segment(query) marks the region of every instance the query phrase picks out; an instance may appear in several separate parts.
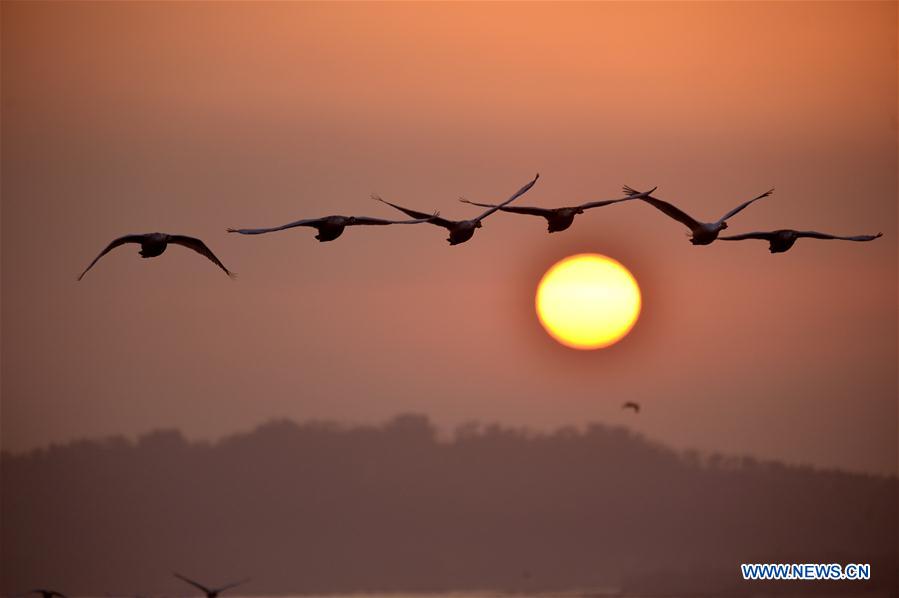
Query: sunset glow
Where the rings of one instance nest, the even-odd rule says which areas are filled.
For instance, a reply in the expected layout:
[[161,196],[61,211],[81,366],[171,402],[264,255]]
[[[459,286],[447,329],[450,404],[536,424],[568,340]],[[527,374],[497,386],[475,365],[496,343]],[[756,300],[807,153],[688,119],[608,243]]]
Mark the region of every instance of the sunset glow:
[[602,348],[614,344],[628,334],[635,324],[641,309],[641,293],[635,278],[625,267],[615,260],[599,254],[577,254],[564,259],[554,265],[545,273],[538,286],[536,298],[536,309],[540,322],[550,335],[562,344],[572,348],[586,350]]

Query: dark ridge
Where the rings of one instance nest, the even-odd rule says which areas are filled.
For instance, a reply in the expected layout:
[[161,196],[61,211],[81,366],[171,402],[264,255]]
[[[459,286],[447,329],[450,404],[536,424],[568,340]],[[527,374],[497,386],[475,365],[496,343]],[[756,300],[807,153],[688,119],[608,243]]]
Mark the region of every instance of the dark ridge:
[[[70,595],[186,595],[186,590],[169,572],[178,571],[217,584],[252,576],[240,593],[255,594],[473,590],[525,592],[622,590],[648,595],[744,595],[786,592],[821,595],[865,589],[888,594],[896,589],[898,479],[750,459],[676,452],[624,430],[600,425],[542,433],[493,425],[466,424],[443,442],[427,417],[406,414],[379,426],[342,426],[325,422],[275,421],[212,444],[189,442],[177,430],[156,431],[131,442],[123,438],[76,442],[20,454],[3,453],[0,463],[0,591],[7,596],[47,585]],[[785,583],[742,582],[740,562],[872,563],[871,582]]]

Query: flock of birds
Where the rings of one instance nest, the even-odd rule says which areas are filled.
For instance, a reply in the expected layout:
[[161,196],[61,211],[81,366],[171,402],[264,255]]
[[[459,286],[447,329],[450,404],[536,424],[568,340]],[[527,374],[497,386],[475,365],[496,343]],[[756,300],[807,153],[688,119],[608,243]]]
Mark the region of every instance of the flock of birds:
[[[707,222],[697,220],[669,202],[653,197],[656,188],[641,192],[627,186],[623,187],[624,197],[555,208],[508,205],[532,188],[539,178],[539,174],[509,198],[498,204],[479,203],[460,198],[462,202],[487,209],[475,218],[464,220],[451,220],[441,217],[438,212],[428,213],[410,209],[387,201],[376,195],[371,197],[407,215],[409,220],[390,220],[371,217],[334,215],[310,219],[304,219],[269,228],[228,228],[227,232],[248,235],[264,234],[299,227],[313,228],[317,230],[316,239],[321,242],[332,241],[340,237],[348,226],[376,226],[429,223],[447,229],[449,233],[448,241],[451,246],[470,240],[485,218],[498,211],[545,218],[549,234],[564,231],[572,225],[575,217],[587,210],[629,201],[641,200],[686,226],[690,232],[690,242],[695,245],[707,245],[717,240],[732,241],[755,239],[768,241],[770,253],[782,253],[790,249],[799,238],[807,238],[864,242],[876,239],[883,234],[847,236],[790,229],[744,233],[731,236],[718,236],[728,226],[727,221],[755,202],[772,194],[773,189],[740,204],[715,221]],[[141,246],[140,254],[142,258],[156,257],[162,254],[169,244],[182,245],[205,256],[230,276],[235,276],[215,255],[203,241],[194,237],[156,232],[141,234],[130,234],[112,240],[78,277],[79,281],[105,255],[115,248],[128,243],[135,243]],[[249,581],[243,580],[212,589],[175,572],[176,577],[194,586],[205,594],[206,598],[218,598],[220,593]],[[39,594],[44,598],[67,598],[64,594],[48,589],[34,589],[29,594]],[[639,414],[641,407],[637,402],[629,401],[621,406]]]
[[[773,189],[740,204],[715,221],[707,222],[697,220],[676,206],[653,196],[656,188],[641,192],[627,186],[623,187],[624,197],[555,208],[508,205],[532,188],[539,177],[538,173],[534,178],[502,203],[494,204],[472,202],[464,198],[459,201],[488,209],[475,218],[464,220],[451,220],[441,217],[438,212],[430,213],[414,210],[387,201],[376,195],[371,197],[409,216],[408,220],[390,220],[372,217],[332,215],[319,218],[304,219],[269,228],[228,228],[227,232],[248,235],[264,234],[299,227],[315,228],[317,232],[315,238],[321,242],[332,241],[340,237],[348,226],[377,226],[427,223],[447,229],[449,233],[448,241],[451,246],[470,240],[485,218],[498,211],[545,218],[549,234],[569,229],[577,215],[582,214],[587,210],[624,202],[641,200],[689,228],[690,242],[695,245],[708,245],[716,240],[735,241],[755,239],[768,241],[770,253],[787,252],[799,238],[864,242],[876,239],[883,234],[843,236],[811,231],[788,229],[752,232],[728,236],[718,236],[728,226],[727,221],[756,201],[771,195]],[[235,276],[215,255],[203,241],[194,237],[156,232],[152,233],[124,235],[110,242],[79,276],[78,281],[105,255],[115,248],[128,243],[139,244],[141,258],[157,257],[162,254],[169,244],[182,245],[205,256],[230,276]]]
[[[192,585],[204,593],[207,598],[218,598],[219,595],[226,590],[234,588],[249,581],[249,579],[245,579],[214,588],[208,587],[202,584],[177,573],[173,573],[174,576]],[[44,598],[68,598],[66,595],[57,591],[48,589],[35,589],[18,596],[23,596],[36,594]]]
[[[727,221],[755,202],[772,194],[773,189],[740,204],[715,221],[707,222],[697,220],[669,202],[653,197],[656,188],[641,192],[627,186],[623,187],[624,197],[555,208],[508,205],[532,188],[539,178],[539,174],[508,198],[499,204],[479,203],[460,198],[462,202],[487,209],[475,218],[464,220],[451,220],[441,217],[438,212],[428,213],[410,209],[387,201],[376,195],[371,197],[407,215],[409,220],[392,220],[370,217],[334,215],[310,219],[304,219],[269,228],[228,228],[227,232],[248,235],[264,234],[299,227],[313,228],[317,230],[316,239],[321,242],[332,241],[340,237],[348,226],[377,226],[427,223],[447,229],[449,233],[448,241],[451,246],[470,240],[485,218],[498,211],[545,218],[549,233],[561,232],[569,228],[577,215],[582,214],[587,210],[624,202],[641,200],[689,228],[690,242],[695,245],[707,245],[717,240],[732,241],[755,239],[768,241],[770,253],[782,253],[790,249],[799,238],[807,238],[864,242],[876,239],[883,234],[847,236],[790,229],[744,233],[731,236],[718,236],[728,225]],[[155,232],[142,234],[129,234],[113,240],[88,266],[78,278],[79,280],[105,255],[115,248],[128,243],[140,244],[140,257],[147,258],[160,256],[170,244],[182,245],[205,256],[230,276],[235,276],[215,255],[203,241],[194,237]],[[220,593],[249,581],[244,580],[216,588],[211,588],[176,573],[176,577],[194,586],[205,594],[206,598],[218,598]],[[68,598],[63,594],[53,590],[35,589],[30,594],[39,594],[44,598]],[[621,406],[638,414],[642,408],[637,402],[629,401]]]

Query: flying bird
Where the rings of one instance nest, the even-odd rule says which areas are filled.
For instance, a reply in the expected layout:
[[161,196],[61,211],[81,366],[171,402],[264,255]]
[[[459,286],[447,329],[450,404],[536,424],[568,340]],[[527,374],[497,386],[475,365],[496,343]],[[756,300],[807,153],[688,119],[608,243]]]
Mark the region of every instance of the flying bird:
[[639,413],[641,408],[639,404],[633,401],[628,401],[622,404],[622,409],[632,409],[635,413]]
[[[721,231],[728,227],[726,221],[756,201],[770,195],[774,189],[768,191],[739,205],[714,222],[700,222],[668,202],[646,195],[640,199],[652,205],[670,217],[680,222],[689,228],[691,232],[690,242],[695,245],[707,245],[713,242]],[[626,194],[638,194],[640,193],[625,185],[623,189]]]
[[26,594],[40,594],[44,598],[52,598],[56,597],[61,598],[68,598],[63,594],[53,590],[43,589],[34,589]]
[[882,236],[880,232],[873,235],[841,236],[813,231],[801,231],[790,229],[782,229],[768,232],[753,232],[729,236],[720,237],[720,240],[733,241],[748,239],[757,239],[769,241],[769,252],[774,253],[780,253],[788,251],[799,238],[811,238],[829,240],[841,240],[861,242],[871,241]]
[[[539,177],[539,172],[536,177],[520,189],[508,199],[501,203],[493,206],[474,219],[457,221],[450,220],[438,217],[430,217],[429,223],[448,229],[449,233],[447,240],[450,245],[456,245],[467,241],[472,238],[476,229],[482,227],[481,221],[485,218],[508,204],[528,191],[536,182]],[[387,204],[401,211],[414,218],[429,218],[426,213],[411,210],[389,202],[374,194],[372,198]]]
[[97,261],[113,249],[127,243],[136,243],[141,245],[140,254],[142,258],[149,258],[156,257],[162,254],[170,243],[181,245],[193,250],[205,256],[225,272],[228,276],[233,278],[235,274],[228,270],[206,245],[202,240],[193,237],[155,232],[151,233],[126,235],[113,240],[90,264],[78,278],[79,282],[89,270],[95,265]]
[[464,199],[460,199],[462,202],[481,207],[493,207],[505,212],[543,217],[547,220],[549,233],[564,231],[571,226],[576,215],[583,214],[586,210],[605,206],[617,203],[639,199],[649,196],[657,187],[648,191],[631,195],[625,198],[588,202],[575,206],[570,206],[555,208],[546,208],[526,206],[509,206],[503,207],[493,204],[479,203]]
[[173,573],[174,576],[194,586],[204,592],[207,598],[217,598],[218,595],[226,590],[236,587],[249,581],[249,578],[226,585],[219,588],[209,588],[197,582],[187,578],[177,573]]
[[296,227],[309,227],[314,228],[318,231],[314,238],[321,242],[331,241],[341,236],[347,226],[369,225],[414,224],[426,222],[437,217],[438,213],[421,218],[400,221],[366,217],[334,215],[320,218],[300,220],[277,227],[252,229],[238,229],[228,228],[226,232],[250,235],[261,234],[289,229]]

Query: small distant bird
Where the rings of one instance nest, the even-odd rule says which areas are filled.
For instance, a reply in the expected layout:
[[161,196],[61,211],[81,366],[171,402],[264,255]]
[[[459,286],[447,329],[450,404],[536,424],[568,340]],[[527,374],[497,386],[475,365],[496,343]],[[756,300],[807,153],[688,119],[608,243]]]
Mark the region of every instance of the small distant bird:
[[[691,243],[695,245],[707,245],[713,242],[721,231],[728,227],[726,221],[756,201],[773,194],[774,188],[760,195],[741,204],[727,213],[718,220],[713,222],[700,222],[668,202],[646,195],[640,199],[652,205],[670,217],[680,222],[689,228],[691,232]],[[623,189],[626,194],[637,194],[640,193],[625,185]]]
[[207,246],[199,239],[187,236],[155,232],[151,233],[126,235],[113,240],[90,264],[78,278],[79,282],[99,259],[115,248],[127,243],[136,243],[141,245],[140,254],[142,258],[149,258],[156,257],[162,254],[170,243],[181,245],[191,249],[205,256],[219,267],[229,276],[233,278],[235,275],[225,267]]
[[26,594],[40,594],[44,598],[52,598],[56,597],[61,598],[68,598],[63,594],[53,590],[43,589],[34,589]]
[[[447,240],[450,245],[456,245],[467,241],[472,238],[476,229],[482,227],[481,221],[491,214],[497,211],[528,191],[536,182],[539,177],[539,172],[535,178],[520,189],[507,200],[490,208],[476,218],[468,220],[456,221],[435,217],[429,219],[430,223],[447,229],[449,233]],[[429,218],[426,213],[411,210],[389,202],[376,195],[372,195],[373,198],[399,210],[414,218]]]
[[320,242],[331,241],[341,236],[347,226],[370,225],[415,224],[427,222],[437,217],[438,212],[427,217],[403,221],[379,219],[380,218],[333,215],[320,218],[300,220],[280,226],[269,228],[247,229],[238,229],[228,228],[226,232],[250,235],[261,234],[299,227],[311,227],[317,229],[316,239]]
[[841,240],[861,242],[871,241],[882,236],[880,232],[873,235],[840,236],[812,231],[801,231],[790,229],[782,229],[768,232],[753,232],[729,236],[719,237],[723,241],[732,241],[748,239],[757,239],[769,241],[769,251],[774,254],[788,251],[799,238],[811,238],[829,240]]
[[194,586],[204,592],[207,598],[217,598],[218,595],[226,590],[236,587],[249,581],[249,578],[236,582],[231,583],[222,587],[211,589],[197,582],[187,578],[177,573],[173,573],[174,576]]
[[648,196],[658,188],[654,188],[648,191],[631,195],[619,199],[595,201],[573,206],[554,208],[546,208],[526,206],[513,206],[501,207],[497,205],[473,202],[466,199],[460,199],[462,202],[481,207],[493,207],[505,212],[543,217],[548,221],[548,233],[564,231],[571,226],[576,215],[583,214],[586,210],[643,198]]
[[622,409],[632,409],[635,413],[639,413],[641,408],[639,404],[635,402],[631,401],[627,401],[622,405]]

